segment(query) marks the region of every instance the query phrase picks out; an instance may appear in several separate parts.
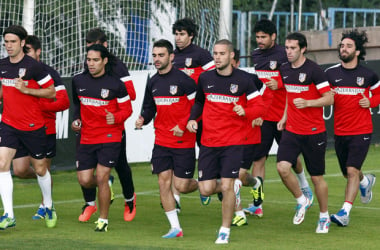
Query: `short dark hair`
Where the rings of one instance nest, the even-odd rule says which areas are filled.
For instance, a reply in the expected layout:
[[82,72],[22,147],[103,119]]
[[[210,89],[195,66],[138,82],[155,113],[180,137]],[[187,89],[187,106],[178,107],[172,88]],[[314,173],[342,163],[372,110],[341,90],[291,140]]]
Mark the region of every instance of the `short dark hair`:
[[182,18],[184,19],[180,19],[175,22],[172,27],[172,32],[174,35],[176,31],[178,31],[185,30],[188,34],[189,36],[193,36],[193,38],[192,40],[196,37],[198,28],[198,24],[197,26],[194,21],[190,18]]
[[[26,39],[27,35],[28,35],[27,32],[24,27],[23,27],[19,25],[12,25],[10,26],[4,30],[3,35],[4,38],[5,36],[5,35],[10,33],[11,34],[17,35],[21,41]],[[23,50],[23,52],[26,53],[28,52],[28,50],[24,45]]]
[[217,43],[216,41],[214,45],[218,45],[219,44],[223,45],[227,45],[228,48],[230,52],[234,52],[234,48],[233,44],[230,40],[226,39],[220,39],[222,40],[218,40]]
[[302,49],[303,48],[307,48],[307,40],[305,36],[306,35],[302,35],[304,34],[297,32],[293,32],[295,33],[291,33],[287,35],[286,40],[297,40],[300,48]]
[[161,39],[159,40],[155,42],[154,41],[153,48],[156,47],[165,47],[168,51],[169,55],[173,53],[174,53],[174,49],[173,46],[170,41],[169,41],[165,39]]
[[241,61],[240,60],[240,50],[236,49],[234,49],[234,60],[237,62]]
[[[116,64],[116,58],[113,54],[109,52],[107,48],[101,44],[94,44],[86,48],[86,52],[88,53],[90,51],[99,51],[102,59],[108,58],[108,62],[105,67],[105,70],[107,74],[112,75],[113,72],[112,71],[113,66]],[[86,67],[86,71],[88,72],[88,67]]]
[[37,36],[33,35],[28,35],[25,40],[25,43],[29,45],[31,45],[31,47],[35,50],[41,49],[41,42],[39,38]]
[[257,21],[254,27],[254,33],[261,32],[265,33],[270,35],[275,34],[277,35],[277,31],[276,26],[271,20],[263,19],[258,21]]
[[89,30],[86,35],[86,42],[89,43],[94,43],[98,42],[103,43],[107,41],[107,36],[104,31],[100,28],[94,28],[90,30]]
[[358,57],[359,60],[363,60],[365,59],[364,56],[366,55],[366,51],[364,47],[364,44],[368,42],[368,38],[365,30],[360,32],[356,29],[354,29],[352,30],[346,31],[342,33],[342,36],[341,41],[346,38],[348,38],[354,41],[355,42],[355,46],[357,51],[360,51],[360,53]]

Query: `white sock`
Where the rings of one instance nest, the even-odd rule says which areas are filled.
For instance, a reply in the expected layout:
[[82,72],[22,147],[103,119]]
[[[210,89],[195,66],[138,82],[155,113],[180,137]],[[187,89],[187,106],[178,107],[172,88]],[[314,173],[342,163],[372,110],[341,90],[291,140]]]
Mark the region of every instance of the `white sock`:
[[344,209],[347,213],[348,216],[350,212],[350,210],[351,210],[353,205],[352,204],[348,202],[344,202],[344,205],[343,203],[342,209]]
[[43,203],[47,209],[48,208],[51,209],[52,205],[51,185],[51,177],[49,171],[47,170],[45,175],[43,176],[41,176],[37,175],[37,180],[41,190],[43,198]]
[[174,194],[174,197],[178,204],[180,204],[180,195],[176,194]]
[[239,210],[241,211],[235,211],[235,215],[238,216],[242,217],[246,219],[246,216],[243,210]]
[[252,178],[256,179],[256,184],[252,186],[254,187],[253,188],[257,189],[255,188],[257,188],[262,184],[259,178],[255,177]]
[[181,228],[179,222],[178,215],[176,209],[166,212],[165,213],[171,226],[171,228],[176,228],[180,229]]
[[101,222],[108,224],[108,219],[99,218],[98,221]]
[[230,228],[228,228],[221,226],[219,232],[220,233],[227,233],[225,234],[230,235]]
[[328,211],[326,212],[320,212],[320,216],[318,217],[323,218],[329,218],[329,214]]
[[360,182],[360,186],[363,187],[367,187],[369,183],[369,182],[368,178],[364,175],[363,174],[363,178]]
[[297,202],[297,204],[305,204],[306,202],[306,197],[302,194],[300,197],[296,198]]
[[4,214],[8,213],[8,217],[13,218],[14,218],[13,203],[13,182],[10,170],[6,172],[0,172],[0,193],[4,210]]
[[302,172],[298,174],[296,174],[298,180],[301,188],[304,188],[309,186],[308,182],[306,178],[304,170],[302,170]]
[[87,205],[91,206],[95,206],[96,205],[95,201],[89,201],[91,202],[86,202]]

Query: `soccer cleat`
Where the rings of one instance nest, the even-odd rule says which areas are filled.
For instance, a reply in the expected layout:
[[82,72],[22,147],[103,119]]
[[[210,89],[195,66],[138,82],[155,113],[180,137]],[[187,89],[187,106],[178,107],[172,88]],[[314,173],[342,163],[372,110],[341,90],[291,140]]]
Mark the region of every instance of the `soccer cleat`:
[[100,219],[99,219],[95,222],[96,226],[94,231],[97,232],[107,232],[108,230],[108,224],[105,222],[100,221]]
[[328,233],[330,224],[331,223],[330,218],[320,218],[317,224],[318,224],[316,229],[316,233]]
[[260,180],[261,185],[257,188],[252,188],[250,192],[252,194],[253,198],[253,205],[257,207],[261,205],[264,199],[263,185],[263,181],[261,177],[257,176],[256,179]]
[[364,178],[366,176],[369,182],[370,183],[366,186],[368,187],[362,187],[360,184],[360,196],[361,202],[366,204],[369,203],[372,199],[372,189],[376,181],[376,176],[372,174],[365,174]]
[[166,239],[179,237],[183,237],[183,232],[181,228],[171,228],[168,233],[162,236],[162,238],[166,238]]
[[313,204],[314,198],[312,190],[310,187],[311,186],[306,186],[308,187],[301,188],[301,190],[304,196],[307,197],[310,201],[311,207]]
[[36,215],[32,216],[33,221],[34,220],[38,220],[46,218],[45,217],[46,211],[45,207],[39,207],[39,208],[35,214]]
[[126,221],[132,221],[134,218],[136,214],[136,195],[134,192],[134,197],[133,201],[131,201],[125,202],[124,219]]
[[85,204],[82,209],[82,213],[80,215],[78,219],[81,222],[87,222],[93,214],[97,211],[97,207],[96,205],[92,206],[87,204]]
[[46,225],[48,228],[52,228],[56,226],[57,220],[57,215],[54,207],[53,205],[51,209],[47,208],[46,207],[46,212],[45,219]]
[[115,195],[113,189],[114,176],[110,175],[109,177],[108,184],[110,188],[110,194],[111,192],[110,200],[110,204],[112,204],[115,198]]
[[235,208],[238,208],[240,205],[241,199],[240,195],[240,191],[242,184],[242,183],[239,179],[235,179],[234,184],[235,201]]
[[248,225],[247,219],[241,216],[236,215],[233,219],[231,225],[232,226],[236,226],[240,227],[241,226]]
[[218,235],[218,237],[215,242],[215,244],[228,244],[229,242],[229,235],[223,232],[220,232]]
[[349,217],[347,213],[344,209],[342,209],[336,214],[334,214],[330,216],[331,221],[335,223],[339,226],[345,227],[346,226],[349,224]]
[[15,227],[16,225],[16,220],[17,219],[8,217],[8,213],[5,213],[4,215],[0,217],[0,230],[5,230],[6,228]]
[[202,196],[200,193],[200,198],[202,206],[203,205],[208,205],[211,201],[211,196]]
[[217,195],[219,201],[222,202],[223,198],[223,193],[222,192],[218,192]]
[[259,217],[257,218],[262,218],[263,216],[263,209],[260,207],[255,207],[252,203],[251,205],[250,203],[248,208],[243,208],[243,211],[247,214],[253,215]]
[[307,210],[310,208],[311,204],[309,199],[307,197],[306,199],[306,203],[304,204],[297,204],[296,209],[296,213],[293,219],[293,224],[297,225],[302,223],[304,220],[305,215]]

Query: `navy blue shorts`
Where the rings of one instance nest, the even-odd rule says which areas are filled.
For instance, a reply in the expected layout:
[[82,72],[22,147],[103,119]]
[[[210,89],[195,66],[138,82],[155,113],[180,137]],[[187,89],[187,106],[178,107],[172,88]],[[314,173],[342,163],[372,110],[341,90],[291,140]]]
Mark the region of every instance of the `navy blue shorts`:
[[251,167],[254,160],[255,153],[260,144],[253,144],[249,145],[243,145],[243,157],[242,164],[241,168],[249,170]]
[[173,170],[175,176],[181,178],[193,178],[195,169],[195,161],[196,163],[195,154],[195,148],[172,148],[160,146],[155,144],[152,153],[152,157],[151,161],[152,165],[152,174],[158,174],[164,171],[171,169]]
[[28,155],[35,159],[42,159],[46,157],[47,138],[45,131],[45,127],[36,130],[30,131],[24,131],[16,129],[2,122],[0,124],[0,147],[6,147],[15,149],[24,148]]
[[[47,137],[46,158],[54,158],[56,155],[56,134],[49,134],[51,135],[46,135]],[[27,156],[29,156],[28,150],[22,145],[20,145],[20,146],[17,150],[16,154],[14,158],[15,159]]]
[[80,144],[77,153],[77,171],[92,169],[96,168],[98,164],[102,165],[106,167],[113,168],[117,163],[119,157],[121,146],[121,142],[113,142],[111,143],[89,144]]
[[285,130],[282,134],[282,138],[279,145],[277,157],[277,162],[284,161],[290,162],[295,167],[298,156],[302,153],[305,162],[306,168],[311,176],[317,176],[325,174],[325,156],[327,140],[327,133],[323,132],[318,134],[308,135],[301,135],[295,134]]
[[241,145],[230,146],[220,147],[208,147],[201,145],[200,150],[198,164],[198,181],[210,180],[215,179],[220,177],[225,178],[238,178],[240,169],[242,165],[243,155],[243,146]]
[[277,122],[271,121],[266,121],[264,120],[262,125],[261,128],[261,143],[257,145],[257,147],[254,153],[254,161],[257,161],[264,157],[267,157],[269,153],[272,146],[274,140],[276,140],[277,144],[279,144],[280,143],[282,131],[277,130]]
[[340,136],[335,136],[335,149],[341,170],[344,175],[347,175],[347,166],[353,167],[359,170],[361,170],[364,161],[368,152],[370,145],[372,134],[360,134],[362,135]]

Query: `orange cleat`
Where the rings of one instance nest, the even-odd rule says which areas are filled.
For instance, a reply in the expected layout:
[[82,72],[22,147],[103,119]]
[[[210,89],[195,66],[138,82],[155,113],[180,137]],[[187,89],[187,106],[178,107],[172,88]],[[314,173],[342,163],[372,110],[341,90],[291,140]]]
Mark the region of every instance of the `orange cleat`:
[[136,214],[136,195],[134,192],[134,197],[133,201],[125,202],[124,219],[126,221],[132,221],[134,218]]
[[80,222],[85,222],[89,221],[91,216],[97,211],[97,207],[96,205],[92,206],[87,204],[85,205],[84,205],[82,209],[83,211],[79,217],[80,218],[78,218]]

